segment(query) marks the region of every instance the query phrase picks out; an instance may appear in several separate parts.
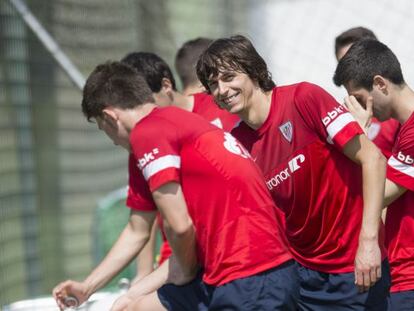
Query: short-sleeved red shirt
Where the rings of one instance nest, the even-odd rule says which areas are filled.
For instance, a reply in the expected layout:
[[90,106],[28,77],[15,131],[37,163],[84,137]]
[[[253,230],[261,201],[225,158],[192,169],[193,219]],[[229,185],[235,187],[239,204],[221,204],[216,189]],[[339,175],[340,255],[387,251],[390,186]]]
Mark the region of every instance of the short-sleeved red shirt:
[[[362,168],[343,154],[342,150],[349,141],[363,132],[350,113],[323,89],[315,85],[306,82],[287,86],[274,87],[270,111],[266,121],[258,130],[251,129],[243,122],[231,132],[245,146],[264,173],[267,185],[276,203],[285,213],[286,235],[291,247],[292,253],[297,261],[308,268],[327,273],[346,273],[354,270],[354,261],[358,245],[358,239],[362,221],[363,202],[362,197]],[[383,258],[386,252],[382,247]]]
[[[292,258],[288,250],[275,206],[266,187],[261,171],[240,144],[234,137],[209,123],[200,116],[175,107],[156,108],[147,116],[138,122],[130,134],[130,142],[133,154],[130,175],[130,188],[127,203],[131,208],[143,211],[156,209],[150,193],[168,182],[180,183],[196,232],[198,259],[204,270],[203,280],[208,284],[217,286],[239,278],[250,276],[279,265]],[[139,170],[138,175],[134,167],[134,161]]]
[[394,146],[392,155],[388,161],[387,168],[387,178],[397,184],[408,190],[398,199],[388,206],[385,226],[386,230],[386,241],[388,248],[388,255],[390,263],[392,284],[391,288],[391,292],[396,292],[410,290],[414,290],[414,112],[407,121],[401,125],[400,131]]

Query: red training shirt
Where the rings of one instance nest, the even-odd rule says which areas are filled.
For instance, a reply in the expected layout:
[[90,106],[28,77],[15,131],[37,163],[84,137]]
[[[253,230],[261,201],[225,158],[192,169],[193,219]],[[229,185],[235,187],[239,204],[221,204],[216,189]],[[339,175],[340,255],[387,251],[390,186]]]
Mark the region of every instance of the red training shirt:
[[400,125],[398,121],[394,119],[391,119],[381,122],[374,118],[373,118],[367,134],[368,138],[375,143],[375,144],[381,151],[388,160],[392,154],[392,150],[397,136],[399,131]]
[[398,199],[388,206],[385,226],[386,232],[386,239],[391,270],[391,277],[392,281],[391,292],[414,290],[414,112],[405,123],[401,125],[400,131],[393,149],[393,154],[388,161],[387,168],[387,178],[397,184],[408,190]]
[[[354,270],[354,261],[358,245],[358,239],[362,221],[363,202],[362,197],[362,168],[341,153],[345,145],[352,139],[363,132],[350,113],[323,89],[315,85],[306,82],[287,86],[273,88],[270,112],[264,124],[256,131],[243,122],[231,132],[245,146],[264,173],[267,185],[276,203],[285,213],[286,235],[295,259],[305,267],[325,273],[346,273]],[[381,240],[382,255],[386,255]]]
[[130,144],[141,174],[130,172],[130,184],[127,205],[141,211],[152,211],[156,209],[150,193],[166,183],[180,182],[187,205],[189,214],[196,230],[197,249],[198,259],[204,270],[203,280],[208,284],[218,286],[239,278],[247,277],[277,266],[291,259],[273,202],[267,190],[260,170],[234,137],[209,123],[200,116],[175,107],[156,108],[147,116],[138,122],[130,134]]
[[[192,112],[200,115],[208,121],[214,125],[226,131],[230,132],[231,130],[236,124],[240,120],[238,116],[230,113],[223,109],[220,109],[215,102],[213,96],[203,92],[192,95],[194,99],[193,111]],[[164,233],[162,229],[162,218],[158,216],[157,220],[161,229],[162,236],[163,242],[161,246],[160,253],[159,264],[161,264],[170,256],[172,252]]]

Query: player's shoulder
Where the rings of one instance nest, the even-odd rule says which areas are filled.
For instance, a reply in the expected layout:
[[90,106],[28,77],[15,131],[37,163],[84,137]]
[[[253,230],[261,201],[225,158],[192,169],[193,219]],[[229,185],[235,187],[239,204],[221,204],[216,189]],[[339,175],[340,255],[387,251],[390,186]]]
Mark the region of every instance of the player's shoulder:
[[298,83],[291,86],[294,87],[295,97],[300,98],[305,98],[327,92],[321,87],[320,86],[310,82],[305,81]]
[[405,144],[409,144],[414,146],[414,111],[407,120],[401,125],[399,133],[400,143]]
[[273,96],[277,98],[279,101],[283,99],[298,101],[298,102],[305,101],[308,99],[316,97],[327,92],[319,86],[310,82],[303,81],[298,83],[286,85],[278,86],[274,88],[273,92]]
[[414,130],[414,112],[413,112],[406,121],[402,124],[401,129],[403,129],[407,131],[413,132]]
[[167,106],[165,107],[158,107],[154,109],[152,113],[150,113],[143,123],[156,123],[161,124],[159,123],[180,124],[184,120],[188,120],[189,122],[193,119],[199,118],[193,113],[179,107],[173,106]]
[[132,130],[130,134],[131,139],[137,138],[141,136],[146,136],[152,133],[159,133],[165,130],[169,130],[170,128],[175,126],[176,121],[183,113],[186,114],[187,112],[180,108],[172,106],[166,107],[157,107],[152,110],[149,114],[139,121],[137,123]]
[[213,96],[205,92],[200,92],[192,95],[193,97],[193,111],[191,111],[197,113],[201,113],[205,110],[208,109],[217,108]]
[[198,93],[192,94],[193,98],[194,98],[194,102],[195,104],[200,103],[209,102],[214,103],[214,97],[206,92],[200,92]]
[[195,93],[191,95],[197,100],[208,100],[213,99],[213,96],[210,94],[206,92],[197,92],[199,93]]

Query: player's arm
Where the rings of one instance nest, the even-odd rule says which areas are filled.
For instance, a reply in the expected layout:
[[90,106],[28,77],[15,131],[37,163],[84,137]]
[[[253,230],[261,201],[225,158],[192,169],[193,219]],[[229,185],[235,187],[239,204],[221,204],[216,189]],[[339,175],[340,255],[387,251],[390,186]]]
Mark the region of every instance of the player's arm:
[[186,202],[179,183],[175,182],[168,182],[152,192],[153,198],[164,220],[164,229],[169,243],[172,249],[178,264],[183,274],[183,278],[189,281],[195,277],[197,270],[196,244],[195,231],[192,221],[188,213]]
[[87,300],[89,296],[106,284],[118,273],[138,254],[149,238],[152,224],[155,218],[155,212],[145,212],[131,211],[129,221],[110,251],[102,261],[90,274],[83,282],[77,282],[70,280],[61,283],[53,289],[53,295],[61,309],[64,309],[64,301],[67,296],[75,296],[78,300],[80,304]]
[[361,230],[359,236],[359,244],[355,260],[355,273],[356,283],[361,291],[365,291],[377,281],[381,276],[381,253],[378,241],[379,228],[381,221],[381,213],[383,205],[383,199],[385,183],[386,167],[386,160],[377,147],[364,135],[357,135],[346,144],[343,151],[352,160],[362,166],[363,190],[363,200],[364,204]]
[[131,286],[127,293],[118,298],[112,306],[111,311],[123,311],[128,306],[135,300],[141,297],[149,294],[159,289],[159,288],[167,283],[173,283],[177,285],[183,285],[189,281],[183,278],[183,273],[178,265],[174,254],[173,254],[156,269],[154,271],[138,281]]
[[148,241],[137,257],[137,272],[135,277],[132,283],[136,283],[154,270],[154,257],[156,242],[156,237],[158,229],[158,225],[157,221],[154,221],[151,231],[150,237]]
[[386,179],[385,187],[384,202],[384,208],[393,202],[406,192],[407,190],[406,188],[388,179]]

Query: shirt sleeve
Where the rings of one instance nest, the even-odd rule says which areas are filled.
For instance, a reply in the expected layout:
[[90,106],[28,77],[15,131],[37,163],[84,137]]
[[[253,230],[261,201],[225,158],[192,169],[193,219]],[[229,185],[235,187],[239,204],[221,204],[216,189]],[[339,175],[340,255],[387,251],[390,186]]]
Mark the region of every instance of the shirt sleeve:
[[178,136],[177,127],[161,119],[159,120],[154,120],[150,124],[147,122],[142,126],[133,130],[130,137],[130,141],[133,153],[137,161],[137,166],[141,172],[144,179],[147,183],[151,193],[161,186],[169,182],[180,182],[180,169],[181,165],[180,148],[180,144]]
[[134,156],[130,153],[129,160],[129,182],[128,193],[126,203],[128,207],[134,210],[145,211],[153,211],[157,209],[151,195],[148,185],[143,176],[137,165],[137,162]]
[[414,191],[414,125],[412,128],[400,134],[400,136],[394,149],[392,155],[389,159],[387,165],[387,178],[405,188],[409,190]]
[[313,130],[324,140],[341,150],[354,137],[363,133],[363,131],[360,127],[357,122],[349,112],[346,107],[340,104],[327,92],[318,86],[313,84],[304,82],[298,85],[295,95],[295,104],[305,123]]

